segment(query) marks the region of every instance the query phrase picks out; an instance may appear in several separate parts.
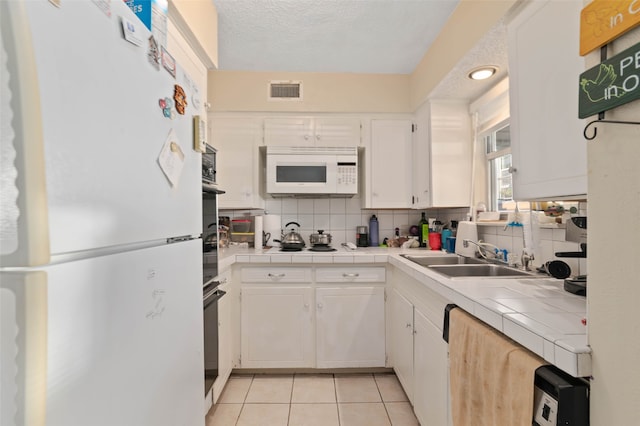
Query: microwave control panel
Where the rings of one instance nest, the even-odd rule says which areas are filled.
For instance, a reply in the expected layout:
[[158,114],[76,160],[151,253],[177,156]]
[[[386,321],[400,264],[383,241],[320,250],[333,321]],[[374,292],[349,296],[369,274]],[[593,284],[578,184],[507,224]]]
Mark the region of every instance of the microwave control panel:
[[356,193],[357,191],[358,178],[357,163],[355,162],[338,162],[337,169],[337,174],[336,178],[337,188],[336,188],[338,193]]

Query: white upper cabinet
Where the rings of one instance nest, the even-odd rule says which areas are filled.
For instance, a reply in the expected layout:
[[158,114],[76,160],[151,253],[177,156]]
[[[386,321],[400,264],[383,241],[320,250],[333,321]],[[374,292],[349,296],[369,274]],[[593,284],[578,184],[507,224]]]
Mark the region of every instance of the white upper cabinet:
[[364,208],[410,208],[412,204],[412,121],[408,119],[373,119],[371,123],[371,139],[366,157],[365,172]]
[[514,198],[518,200],[541,199],[587,195],[587,169],[586,142],[583,137],[584,120],[578,119],[578,77],[585,67],[584,59],[579,55],[579,20],[584,1],[579,0],[529,2],[508,24],[508,45],[510,84],[511,134]]
[[209,118],[210,136],[209,143],[218,150],[216,158],[218,187],[226,192],[218,197],[218,208],[234,208],[239,209],[264,208],[264,200],[260,194],[260,176],[261,164],[259,152],[259,148],[261,141],[261,125],[260,120],[248,117],[217,117],[210,114]]
[[432,207],[460,207],[469,205],[470,200],[473,140],[472,142],[470,115],[467,102],[459,101],[431,100],[424,104],[416,113],[417,130],[415,143],[413,149],[413,208],[420,209]]
[[264,143],[268,146],[319,146],[323,147],[356,146],[361,145],[361,126],[359,118],[323,117],[288,117],[284,118],[265,118],[264,123]]

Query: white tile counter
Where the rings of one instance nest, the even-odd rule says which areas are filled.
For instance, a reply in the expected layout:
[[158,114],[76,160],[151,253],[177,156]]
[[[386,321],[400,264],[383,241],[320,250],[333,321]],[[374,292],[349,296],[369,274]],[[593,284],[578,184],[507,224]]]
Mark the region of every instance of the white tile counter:
[[337,251],[324,253],[307,251],[303,252],[285,253],[274,250],[238,249],[232,248],[220,250],[220,272],[236,263],[285,264],[390,264],[415,278],[426,286],[493,327],[566,372],[577,377],[586,377],[591,375],[591,351],[587,343],[586,308],[586,298],[568,293],[563,288],[563,280],[548,278],[448,278],[399,256],[402,252],[417,255],[442,256],[446,253],[416,249],[382,248],[377,247],[359,248],[354,251],[338,246]]

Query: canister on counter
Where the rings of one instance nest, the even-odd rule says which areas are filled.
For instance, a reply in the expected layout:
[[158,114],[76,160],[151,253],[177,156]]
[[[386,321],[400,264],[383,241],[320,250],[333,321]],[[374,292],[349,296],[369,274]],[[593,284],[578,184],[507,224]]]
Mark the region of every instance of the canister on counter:
[[356,245],[359,247],[368,247],[369,245],[368,234],[368,230],[367,226],[357,226],[356,229]]
[[429,246],[431,250],[440,250],[441,248],[441,234],[437,232],[430,232],[429,235]]

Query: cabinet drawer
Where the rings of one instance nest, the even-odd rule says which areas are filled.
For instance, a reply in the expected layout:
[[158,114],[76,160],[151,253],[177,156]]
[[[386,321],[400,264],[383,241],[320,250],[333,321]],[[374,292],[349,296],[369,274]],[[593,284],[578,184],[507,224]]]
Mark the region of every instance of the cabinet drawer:
[[316,270],[316,281],[326,283],[335,283],[339,282],[350,283],[364,282],[368,283],[377,282],[383,283],[386,282],[386,272],[385,267],[340,267],[318,268]]
[[243,283],[255,283],[259,282],[266,283],[302,283],[311,282],[311,268],[295,268],[273,267],[260,267],[258,268],[242,268],[241,273],[241,279]]

